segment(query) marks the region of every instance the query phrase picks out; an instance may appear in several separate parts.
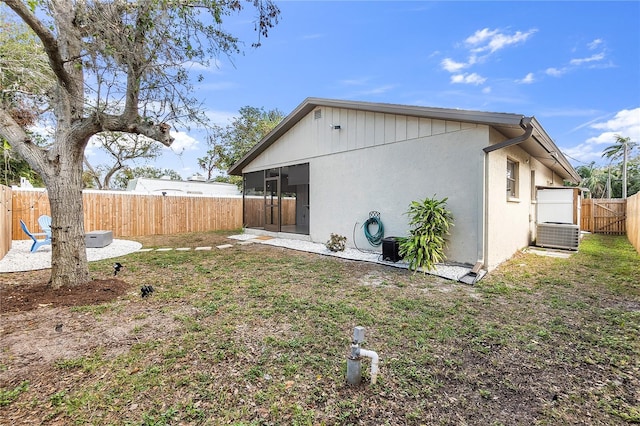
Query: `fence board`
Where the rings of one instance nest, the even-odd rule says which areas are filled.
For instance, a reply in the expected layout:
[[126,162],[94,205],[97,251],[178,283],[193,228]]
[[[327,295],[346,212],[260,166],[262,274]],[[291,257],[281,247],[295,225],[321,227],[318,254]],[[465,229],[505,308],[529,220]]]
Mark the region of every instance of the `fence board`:
[[[242,227],[242,197],[222,197],[142,195],[138,194],[89,191],[83,193],[85,231],[111,230],[114,237],[131,237],[147,235],[160,235],[238,229]],[[19,220],[23,219],[30,229],[38,230],[37,218],[43,214],[50,214],[47,192],[40,190],[14,190],[11,199],[13,214],[11,226],[14,239],[29,239],[19,227]]]
[[581,229],[589,232],[607,234],[626,234],[626,200],[622,199],[584,199],[581,208]]
[[0,255],[0,259],[11,249],[12,235],[12,216],[11,212],[12,208],[12,192],[11,188],[0,184]]
[[640,253],[640,193],[637,193],[627,199],[627,236],[632,245],[634,246],[638,253]]

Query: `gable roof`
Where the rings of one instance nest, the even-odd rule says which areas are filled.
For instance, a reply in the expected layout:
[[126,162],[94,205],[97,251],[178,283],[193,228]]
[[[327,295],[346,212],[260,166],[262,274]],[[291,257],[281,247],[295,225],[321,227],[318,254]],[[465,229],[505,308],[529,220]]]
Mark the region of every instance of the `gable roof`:
[[410,116],[488,125],[492,127],[509,139],[516,138],[523,135],[525,128],[525,123],[530,123],[532,128],[531,136],[519,143],[520,147],[564,179],[577,183],[581,178],[535,118],[517,114],[486,112],[467,110],[439,108],[382,103],[316,98],[310,97],[305,100],[267,135],[260,141],[241,159],[228,170],[229,175],[242,175],[242,169],[264,151],[303,118],[317,107],[327,107]]

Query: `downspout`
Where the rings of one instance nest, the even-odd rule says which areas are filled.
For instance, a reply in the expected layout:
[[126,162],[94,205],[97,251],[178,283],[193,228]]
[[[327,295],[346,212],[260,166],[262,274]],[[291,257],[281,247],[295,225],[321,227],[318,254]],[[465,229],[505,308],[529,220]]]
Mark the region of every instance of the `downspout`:
[[525,141],[532,135],[533,127],[531,123],[533,117],[524,117],[521,119],[520,126],[526,131],[521,135],[507,140],[500,143],[488,146],[482,149],[485,153],[489,153],[496,150],[504,148],[509,146],[516,145]]
[[483,263],[486,270],[489,267],[486,256],[488,252],[489,242],[489,188],[488,182],[490,173],[489,164],[489,153],[503,148],[519,144],[525,141],[531,137],[533,130],[532,121],[533,117],[523,117],[520,122],[520,126],[524,129],[524,133],[511,139],[495,144],[483,148],[484,156],[484,178],[483,182],[484,200],[484,207],[482,210],[483,217],[480,223],[483,223],[484,229],[482,233],[483,239],[478,245],[478,260]]

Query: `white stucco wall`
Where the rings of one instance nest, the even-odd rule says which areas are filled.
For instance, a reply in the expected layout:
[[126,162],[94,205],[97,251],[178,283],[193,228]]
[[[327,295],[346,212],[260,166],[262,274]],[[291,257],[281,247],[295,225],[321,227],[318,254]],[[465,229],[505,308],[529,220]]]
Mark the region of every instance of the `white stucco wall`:
[[[310,163],[310,239],[317,242],[326,242],[332,232],[347,236],[349,245],[354,246],[353,235],[355,226],[357,247],[370,249],[361,227],[372,210],[379,211],[385,228],[385,236],[405,236],[408,230],[408,219],[405,213],[411,201],[429,197],[448,198],[447,206],[454,216],[455,225],[449,238],[448,260],[473,264],[477,261],[482,247],[484,154],[482,149],[487,143],[490,128],[471,124],[341,109],[322,108],[322,118],[315,120],[313,112],[303,119],[251,163],[243,172],[306,162]],[[341,130],[334,130],[330,125],[341,125]]]
[[[487,194],[487,233],[485,266],[490,270],[511,257],[514,253],[530,244],[535,238],[536,206],[535,186],[562,186],[562,180],[535,158],[516,145],[488,153]],[[507,158],[518,163],[518,198],[509,200],[506,193],[506,178]],[[504,141],[504,136],[492,130],[490,134],[492,143]]]

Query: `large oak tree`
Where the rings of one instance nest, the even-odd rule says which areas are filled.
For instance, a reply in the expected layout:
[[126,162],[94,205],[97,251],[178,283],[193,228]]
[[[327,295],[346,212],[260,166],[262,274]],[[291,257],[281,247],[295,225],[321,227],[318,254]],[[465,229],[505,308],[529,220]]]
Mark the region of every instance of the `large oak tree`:
[[223,18],[241,11],[247,4],[249,10],[255,11],[255,27],[260,41],[277,22],[280,10],[269,0],[167,0],[110,1],[86,0],[2,0],[33,32],[42,44],[55,82],[48,90],[38,93],[20,95],[40,111],[47,111],[38,118],[48,123],[53,130],[51,145],[44,147],[38,146],[28,131],[4,105],[0,105],[0,134],[41,176],[48,191],[52,217],[52,260],[51,283],[54,287],[80,285],[90,280],[87,263],[82,198],[82,183],[84,151],[90,138],[102,132],[120,132],[142,135],[168,146],[172,143],[171,125],[193,123],[203,116],[199,103],[192,95],[189,67],[195,64],[208,65],[208,60],[220,55],[240,54],[241,42],[222,27]]

